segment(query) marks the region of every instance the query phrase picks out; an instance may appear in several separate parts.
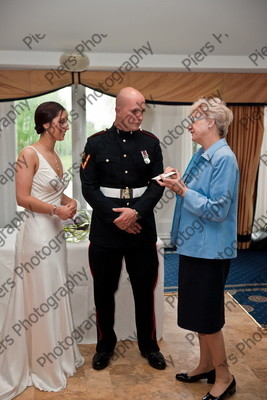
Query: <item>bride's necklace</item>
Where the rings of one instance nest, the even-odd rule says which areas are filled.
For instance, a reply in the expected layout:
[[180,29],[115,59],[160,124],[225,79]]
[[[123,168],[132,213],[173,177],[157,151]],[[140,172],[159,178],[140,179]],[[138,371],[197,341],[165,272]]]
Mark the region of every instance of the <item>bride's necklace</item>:
[[[57,153],[53,152],[53,156],[55,161],[57,171],[60,172],[60,167],[57,160],[56,154]],[[50,151],[48,150],[47,149],[47,148],[39,142],[37,143],[42,147],[48,152]]]

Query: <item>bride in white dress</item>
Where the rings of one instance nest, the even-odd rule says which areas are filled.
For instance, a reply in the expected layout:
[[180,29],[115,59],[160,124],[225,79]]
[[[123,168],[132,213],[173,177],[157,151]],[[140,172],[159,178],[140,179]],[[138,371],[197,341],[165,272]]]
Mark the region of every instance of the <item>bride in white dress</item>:
[[33,386],[41,390],[58,392],[66,387],[67,377],[75,373],[78,366],[82,365],[84,361],[80,354],[76,341],[71,312],[67,279],[66,246],[62,221],[74,216],[77,206],[76,201],[66,196],[63,192],[67,186],[62,179],[63,169],[58,155],[54,149],[56,141],[62,141],[68,128],[67,112],[60,104],[53,102],[41,103],[35,113],[35,127],[41,138],[34,144],[23,149],[19,156],[24,167],[18,169],[16,177],[16,194],[18,204],[31,211],[31,217],[25,219],[23,228],[17,233],[15,263],[14,284],[9,299],[3,324],[0,330],[0,400],[11,400],[29,386]]

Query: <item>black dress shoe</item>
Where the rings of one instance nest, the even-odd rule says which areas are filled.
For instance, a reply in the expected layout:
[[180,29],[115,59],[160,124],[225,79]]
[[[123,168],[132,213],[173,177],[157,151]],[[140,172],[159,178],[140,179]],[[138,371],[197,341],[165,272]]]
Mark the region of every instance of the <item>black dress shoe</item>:
[[148,362],[150,366],[156,369],[162,370],[166,368],[166,363],[164,357],[161,352],[157,351],[158,352],[150,352],[146,353],[142,352],[141,353],[142,356],[148,359]]
[[92,361],[92,365],[95,370],[101,370],[107,367],[109,363],[111,357],[113,353],[111,352],[96,352],[94,356]]
[[236,382],[234,377],[233,375],[233,380],[226,390],[220,395],[216,397],[212,395],[208,392],[204,398],[201,399],[203,400],[221,400],[225,398],[226,396],[230,396],[234,394],[236,391]]
[[176,374],[176,379],[180,381],[188,383],[195,382],[196,382],[202,379],[207,379],[207,383],[212,383],[212,385],[215,381],[215,369],[211,370],[211,371],[199,374],[193,376],[189,376],[188,373],[182,373]]

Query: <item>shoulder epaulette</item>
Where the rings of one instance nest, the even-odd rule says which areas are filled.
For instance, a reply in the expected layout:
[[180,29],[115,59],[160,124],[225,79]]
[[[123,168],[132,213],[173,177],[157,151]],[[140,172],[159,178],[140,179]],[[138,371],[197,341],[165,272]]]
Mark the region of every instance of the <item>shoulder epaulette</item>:
[[90,136],[89,139],[93,138],[93,137],[107,133],[110,129],[106,128],[105,130],[98,132]]
[[146,135],[151,137],[157,140],[159,139],[153,134],[147,131],[140,129],[140,131]]

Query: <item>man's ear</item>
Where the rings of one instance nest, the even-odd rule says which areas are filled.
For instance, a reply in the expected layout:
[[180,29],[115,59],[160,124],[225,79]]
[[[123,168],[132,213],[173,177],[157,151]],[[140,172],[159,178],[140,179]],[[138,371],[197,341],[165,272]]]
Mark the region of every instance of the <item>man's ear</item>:
[[122,108],[120,106],[116,106],[115,109],[116,114],[119,115],[120,111],[121,113]]

